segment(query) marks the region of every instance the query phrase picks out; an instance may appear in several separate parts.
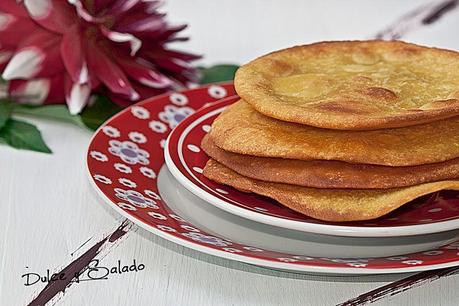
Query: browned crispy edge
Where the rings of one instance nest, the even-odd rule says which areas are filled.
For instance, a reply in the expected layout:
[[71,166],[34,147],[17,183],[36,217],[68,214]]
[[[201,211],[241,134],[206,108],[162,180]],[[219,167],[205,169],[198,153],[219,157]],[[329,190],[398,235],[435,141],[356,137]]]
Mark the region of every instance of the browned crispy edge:
[[[287,184],[272,183],[256,180],[242,176],[214,160],[210,158],[205,167],[203,173],[206,177],[218,183],[230,186],[244,192],[251,192],[274,199],[283,205],[302,214],[321,220],[333,222],[342,222],[359,221],[375,219],[385,215],[411,201],[424,195],[437,191],[446,189],[459,190],[459,181],[443,181],[432,183],[428,183],[425,185],[434,184],[430,188],[426,188],[419,190],[413,187],[406,187],[411,189],[395,200],[393,200],[375,210],[371,210],[367,211],[364,206],[359,206],[358,208],[343,210],[338,207],[327,205],[322,206],[311,202],[305,203],[300,201],[300,197],[295,196],[295,192],[292,192],[292,186]],[[328,191],[324,189],[324,197]],[[295,186],[297,188],[308,188]]]
[[428,164],[416,166],[399,167],[381,166],[361,164],[352,164],[347,162],[315,160],[307,161],[277,158],[259,157],[228,152],[218,147],[212,140],[207,133],[200,145],[207,155],[232,170],[244,176],[265,181],[290,184],[308,187],[325,188],[381,189],[410,186],[428,182],[459,178],[459,158],[440,163]]

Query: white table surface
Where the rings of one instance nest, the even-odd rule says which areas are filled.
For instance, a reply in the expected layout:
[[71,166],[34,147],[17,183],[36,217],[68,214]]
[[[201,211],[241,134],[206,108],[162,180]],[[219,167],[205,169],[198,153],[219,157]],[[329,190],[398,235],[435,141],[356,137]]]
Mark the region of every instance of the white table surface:
[[[46,273],[46,268],[55,271],[72,261],[72,252],[89,239],[85,246],[93,245],[98,238],[114,230],[123,219],[107,208],[92,190],[86,179],[84,156],[92,133],[78,127],[56,122],[33,120],[43,132],[46,141],[55,153],[51,155],[16,150],[0,145],[0,305],[23,305],[29,303],[46,284],[25,286],[21,275],[30,272]],[[114,246],[100,262],[106,266],[116,265],[118,260],[129,265],[133,260],[146,266],[144,270],[136,273],[110,276],[108,280],[87,282],[72,285],[55,303],[61,305],[333,305],[406,276],[333,277],[304,275],[280,272],[251,266],[202,254],[163,240],[139,228],[135,228]],[[242,63],[265,52],[292,45],[321,40],[369,38],[376,32],[425,1],[301,1],[251,0],[245,1],[169,0],[165,7],[172,21],[190,23],[187,33],[193,37],[190,42],[180,45],[185,49],[205,54],[204,64],[224,62]],[[459,305],[459,275],[454,275],[379,301],[374,305]],[[403,39],[429,45],[459,49],[459,8],[431,26],[413,30]]]

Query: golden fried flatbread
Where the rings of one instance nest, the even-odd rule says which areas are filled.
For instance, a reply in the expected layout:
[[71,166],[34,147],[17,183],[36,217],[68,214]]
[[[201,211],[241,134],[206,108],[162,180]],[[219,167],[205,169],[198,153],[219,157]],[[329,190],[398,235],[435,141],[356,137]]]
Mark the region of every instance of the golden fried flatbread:
[[401,188],[391,189],[366,190],[362,189],[324,189],[310,188],[293,185],[267,182],[248,178],[240,175],[214,160],[210,159],[206,165],[203,174],[208,178],[218,183],[228,185],[245,192],[253,192],[276,200],[283,205],[291,209],[311,217],[322,220],[335,222],[369,220],[383,216],[412,200],[424,195],[437,191],[445,189],[459,190],[459,180],[442,181]]
[[239,174],[251,178],[265,181],[290,184],[308,187],[323,188],[379,189],[410,186],[434,181],[459,178],[459,158],[441,163],[429,164],[407,167],[395,167],[360,164],[353,164],[344,162],[315,160],[307,161],[289,159],[258,157],[228,152],[218,148],[208,134],[202,139],[201,148],[213,159]]
[[226,151],[248,155],[306,160],[338,160],[352,163],[373,164],[391,166],[409,166],[441,162],[459,157],[459,116],[427,124],[401,128],[369,131],[343,131],[317,128],[299,124],[285,122],[265,116],[256,111],[248,104],[242,100],[230,106],[213,122],[210,134],[212,139],[216,145]]
[[425,47],[397,41],[346,41],[344,42],[326,42],[294,47],[265,55],[241,67],[237,72],[235,79],[235,87],[239,95],[261,113],[277,119],[324,128],[350,130],[363,130],[400,127],[430,122],[459,115],[459,53],[452,51]]

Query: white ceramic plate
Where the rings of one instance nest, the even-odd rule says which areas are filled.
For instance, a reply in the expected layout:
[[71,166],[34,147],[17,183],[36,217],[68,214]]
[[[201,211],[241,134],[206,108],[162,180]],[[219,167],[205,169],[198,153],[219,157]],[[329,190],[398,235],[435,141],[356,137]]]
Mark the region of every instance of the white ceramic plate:
[[[156,235],[189,248],[216,256],[271,268],[302,272],[344,274],[401,273],[435,269],[458,265],[459,240],[442,247],[424,252],[411,253],[407,255],[372,258],[342,259],[351,254],[339,251],[344,249],[339,242],[344,241],[342,237],[323,241],[321,235],[319,240],[307,239],[303,237],[304,233],[289,235],[293,232],[271,227],[240,218],[209,206],[198,206],[209,204],[194,199],[162,170],[164,166],[163,149],[167,134],[186,116],[207,104],[235,92],[231,84],[211,85],[183,92],[177,92],[156,97],[128,108],[107,121],[95,134],[90,143],[87,154],[88,177],[104,203],[135,223]],[[332,247],[338,256],[305,256],[309,251],[305,247],[307,243],[319,254],[321,246]],[[413,250],[424,249],[426,244],[433,241],[413,241]],[[438,240],[449,239],[453,237],[438,236]],[[397,242],[386,241],[395,247]],[[361,249],[369,254],[366,246]],[[352,243],[365,240],[355,239]],[[214,217],[208,216],[214,212]]]

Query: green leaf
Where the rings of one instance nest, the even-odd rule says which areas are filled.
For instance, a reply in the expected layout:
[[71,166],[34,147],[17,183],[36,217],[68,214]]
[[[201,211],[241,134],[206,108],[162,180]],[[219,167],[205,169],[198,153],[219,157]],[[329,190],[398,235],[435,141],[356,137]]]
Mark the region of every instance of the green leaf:
[[4,126],[11,115],[11,104],[8,102],[10,101],[2,100],[0,102],[0,129]]
[[19,149],[23,149],[46,153],[52,153],[52,152],[43,140],[40,131],[33,125],[26,122],[13,119],[10,118],[3,127],[0,131],[0,136],[6,143],[15,148]]
[[121,107],[117,105],[110,101],[107,97],[103,96],[98,96],[95,102],[92,106],[86,107],[84,111],[80,115],[82,121],[89,129],[95,130],[104,122],[122,109]]
[[61,121],[65,122],[74,123],[81,126],[82,124],[81,120],[79,116],[70,114],[66,105],[47,105],[43,106],[22,104],[15,104],[13,110],[14,114],[29,115],[41,118],[48,119],[52,119]]
[[228,64],[223,64],[219,65],[212,66],[208,68],[200,67],[198,68],[201,74],[201,78],[200,83],[203,84],[233,80],[236,71],[239,67],[238,65]]

